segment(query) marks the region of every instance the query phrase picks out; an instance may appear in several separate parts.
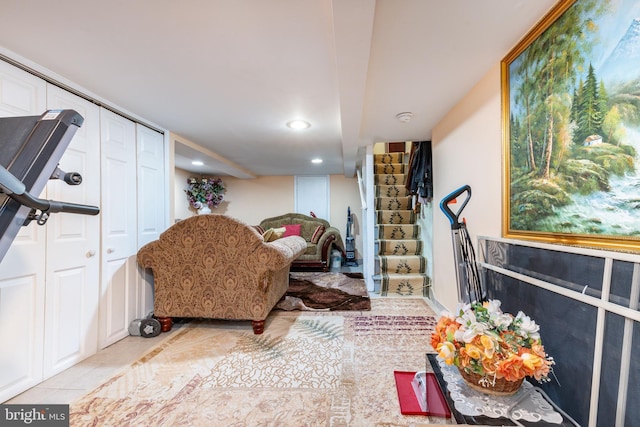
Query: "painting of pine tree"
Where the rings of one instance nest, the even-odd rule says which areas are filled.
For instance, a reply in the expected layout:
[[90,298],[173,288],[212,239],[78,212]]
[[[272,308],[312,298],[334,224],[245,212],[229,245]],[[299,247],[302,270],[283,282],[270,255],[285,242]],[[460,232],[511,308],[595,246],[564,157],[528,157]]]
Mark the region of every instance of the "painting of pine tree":
[[562,2],[564,11],[526,46],[518,46],[503,62],[503,88],[508,94],[505,133],[508,210],[508,230],[514,232],[584,236],[626,240],[640,239],[640,171],[638,167],[640,147],[640,2],[627,0],[578,0]]

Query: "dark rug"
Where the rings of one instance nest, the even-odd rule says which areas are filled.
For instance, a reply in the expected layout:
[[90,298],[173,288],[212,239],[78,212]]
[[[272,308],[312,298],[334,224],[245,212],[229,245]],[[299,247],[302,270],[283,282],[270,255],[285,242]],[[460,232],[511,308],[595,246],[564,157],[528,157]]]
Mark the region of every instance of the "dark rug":
[[290,272],[289,288],[284,300],[278,303],[275,307],[284,310],[327,311],[366,311],[371,309],[371,304],[362,273],[308,272]]

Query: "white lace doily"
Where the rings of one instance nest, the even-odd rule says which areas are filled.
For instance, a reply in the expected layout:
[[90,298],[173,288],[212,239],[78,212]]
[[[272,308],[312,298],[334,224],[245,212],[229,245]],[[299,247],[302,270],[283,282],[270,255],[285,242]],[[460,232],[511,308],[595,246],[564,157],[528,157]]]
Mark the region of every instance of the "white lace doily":
[[438,362],[451,397],[454,402],[455,407],[461,414],[469,416],[477,416],[482,415],[492,418],[505,417],[514,420],[523,420],[533,422],[544,421],[549,423],[562,424],[563,418],[528,381],[524,381],[521,388],[512,396],[494,396],[474,390],[467,386],[455,366],[446,365],[440,358]]

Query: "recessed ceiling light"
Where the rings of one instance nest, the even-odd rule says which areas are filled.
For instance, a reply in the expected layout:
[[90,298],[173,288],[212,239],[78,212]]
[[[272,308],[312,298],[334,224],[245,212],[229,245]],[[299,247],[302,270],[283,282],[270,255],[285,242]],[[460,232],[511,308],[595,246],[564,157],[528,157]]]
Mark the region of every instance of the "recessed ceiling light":
[[310,161],[315,164],[319,164],[323,162],[323,160],[319,158],[315,158]]
[[197,166],[202,166],[205,164],[201,161],[192,161],[192,165]]
[[295,120],[288,122],[287,125],[289,128],[296,129],[305,129],[310,127],[311,126],[309,122],[302,120]]

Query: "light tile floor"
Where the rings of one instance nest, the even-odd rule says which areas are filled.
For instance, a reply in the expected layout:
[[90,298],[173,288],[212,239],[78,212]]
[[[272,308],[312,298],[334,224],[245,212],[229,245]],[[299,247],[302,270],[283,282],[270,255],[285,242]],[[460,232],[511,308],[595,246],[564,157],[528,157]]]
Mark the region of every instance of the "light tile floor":
[[69,368],[3,403],[12,404],[68,404],[92,390],[138,359],[154,346],[169,337],[180,328],[180,324],[175,324],[171,332],[164,333],[152,338],[145,338],[138,336],[129,336],[99,351],[94,355]]

